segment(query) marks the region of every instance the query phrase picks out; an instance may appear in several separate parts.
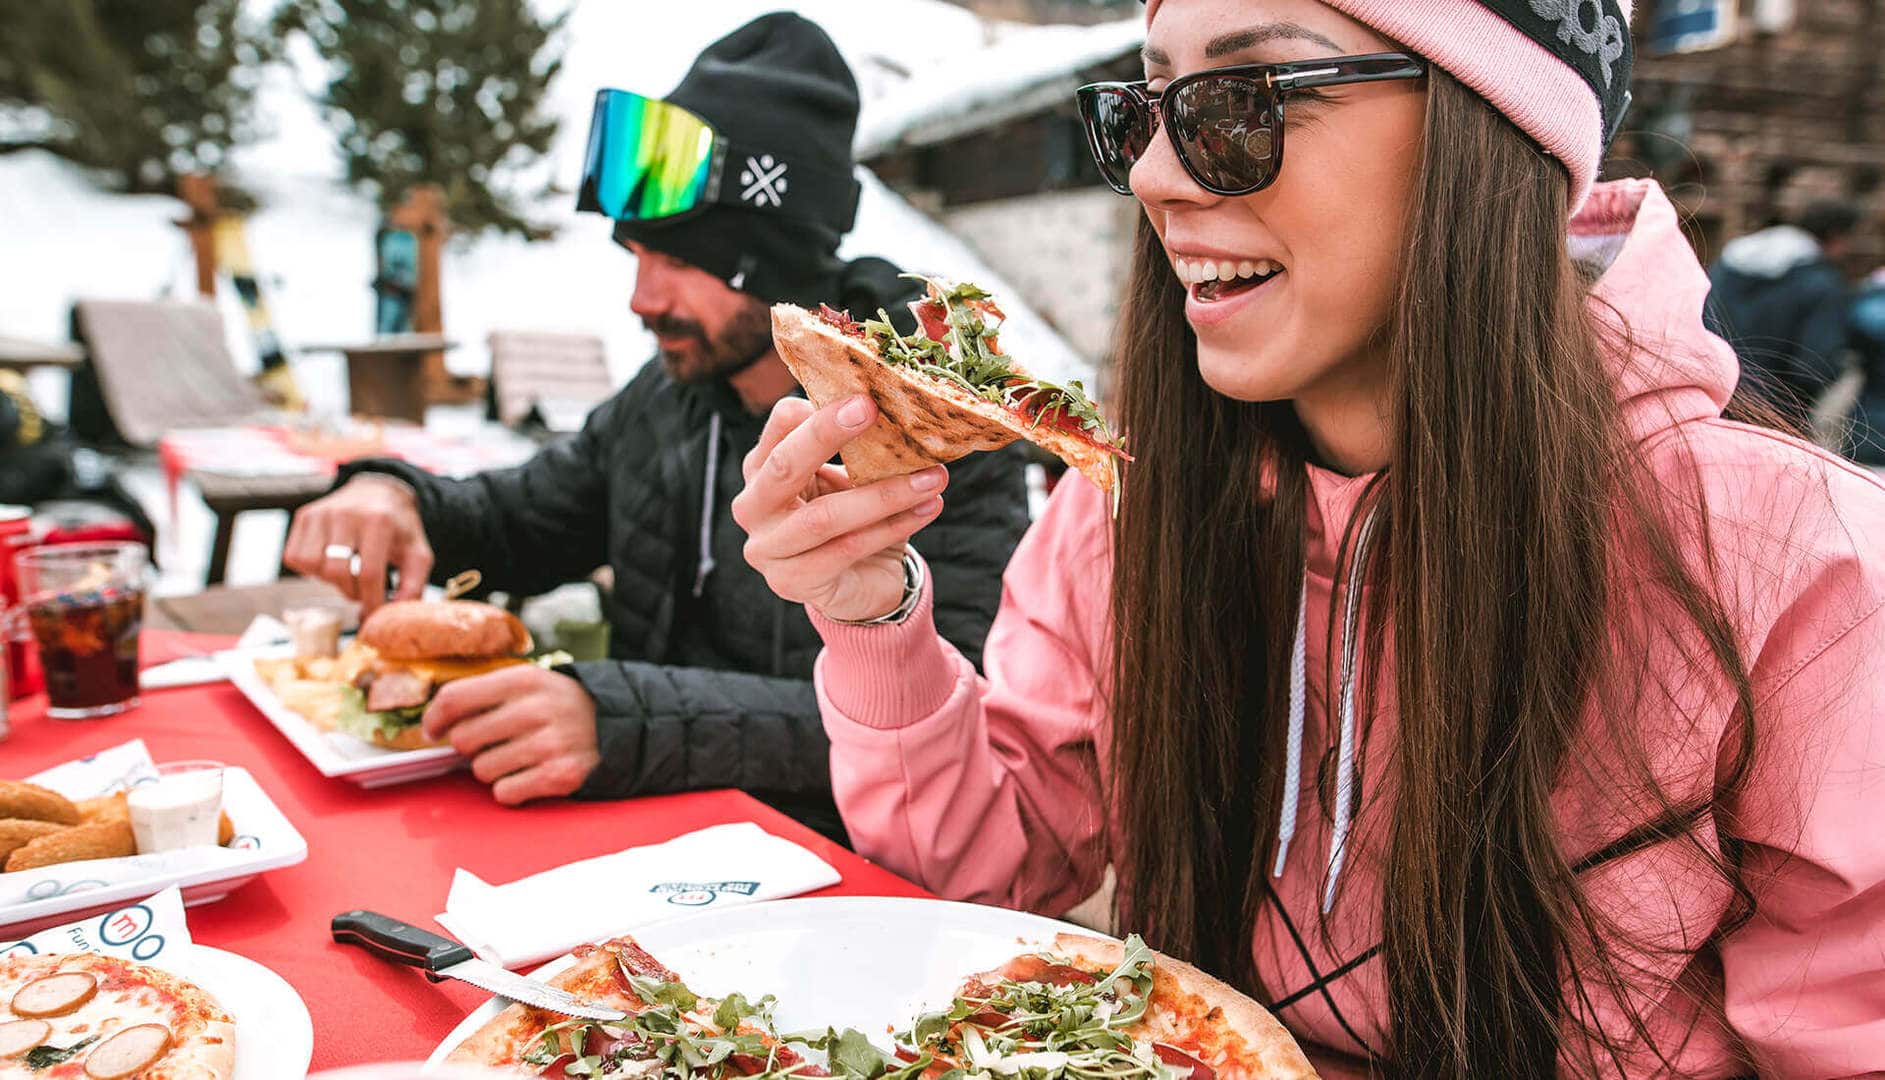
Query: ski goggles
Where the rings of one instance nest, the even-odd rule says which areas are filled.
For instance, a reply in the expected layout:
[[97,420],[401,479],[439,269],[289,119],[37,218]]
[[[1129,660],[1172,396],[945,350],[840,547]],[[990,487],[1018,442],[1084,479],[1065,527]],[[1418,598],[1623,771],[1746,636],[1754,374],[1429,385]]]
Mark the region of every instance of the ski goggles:
[[577,210],[601,213],[622,221],[670,221],[694,215],[716,205],[737,206],[841,225],[846,232],[854,221],[861,187],[853,176],[732,140],[703,118],[682,106],[617,89],[597,91],[578,194]]
[[1403,53],[1379,53],[1290,63],[1242,65],[1202,71],[1174,79],[1158,94],[1148,93],[1145,81],[1096,83],[1078,88],[1077,102],[1090,149],[1104,181],[1119,194],[1131,195],[1130,171],[1147,150],[1162,123],[1183,169],[1205,190],[1224,196],[1249,195],[1273,183],[1283,162],[1285,99],[1291,92],[1332,85],[1418,78],[1426,74],[1425,62]]

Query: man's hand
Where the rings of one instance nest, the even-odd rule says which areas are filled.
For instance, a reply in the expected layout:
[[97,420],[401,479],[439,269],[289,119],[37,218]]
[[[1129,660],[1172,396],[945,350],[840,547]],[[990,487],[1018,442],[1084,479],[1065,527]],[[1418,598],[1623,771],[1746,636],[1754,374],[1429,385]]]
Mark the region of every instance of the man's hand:
[[600,762],[594,702],[574,678],[532,665],[520,665],[448,683],[438,691],[421,722],[429,739],[447,739],[460,754],[471,759],[473,775],[492,786],[493,798],[506,805],[574,793]]
[[[361,604],[364,615],[385,602],[388,564],[399,567],[398,599],[419,598],[435,560],[426,538],[413,491],[404,483],[385,477],[362,473],[334,492],[301,508],[295,515],[282,558],[291,570],[326,581]],[[357,555],[358,575],[351,564]]]

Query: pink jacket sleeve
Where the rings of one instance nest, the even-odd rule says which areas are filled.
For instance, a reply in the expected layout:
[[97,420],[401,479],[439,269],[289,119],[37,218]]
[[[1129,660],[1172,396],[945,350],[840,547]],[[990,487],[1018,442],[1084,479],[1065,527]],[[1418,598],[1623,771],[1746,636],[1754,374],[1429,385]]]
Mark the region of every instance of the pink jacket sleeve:
[[[1780,650],[1805,659],[1794,670],[1777,671],[1779,685],[1757,706],[1759,743],[1748,785],[1732,816],[1740,834],[1748,840],[1742,876],[1757,900],[1753,918],[1721,943],[1726,1015],[1763,1076],[1798,1078],[1844,1077],[1885,1072],[1885,609],[1871,602],[1839,620],[1814,613],[1776,627],[1793,647]],[[1859,591],[1879,597],[1885,590],[1876,580]]]
[[1108,523],[1097,488],[1070,473],[1019,547],[1004,576],[1003,601],[984,650],[985,678],[935,632],[928,595],[901,626],[858,627],[812,617],[827,646],[817,665],[816,684],[831,748],[832,789],[857,851],[945,897],[1060,914],[1097,889],[1105,862],[1099,777],[1102,657],[1106,614]]

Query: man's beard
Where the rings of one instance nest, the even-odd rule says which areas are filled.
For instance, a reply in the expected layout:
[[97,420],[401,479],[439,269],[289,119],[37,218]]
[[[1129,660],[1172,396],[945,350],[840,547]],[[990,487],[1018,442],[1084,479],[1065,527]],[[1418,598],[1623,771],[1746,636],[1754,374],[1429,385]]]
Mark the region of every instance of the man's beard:
[[699,322],[672,316],[661,316],[643,323],[650,330],[666,337],[689,337],[693,342],[679,350],[662,349],[660,356],[667,373],[678,382],[697,383],[727,379],[751,366],[772,348],[770,310],[764,302],[748,298],[716,337],[710,337]]

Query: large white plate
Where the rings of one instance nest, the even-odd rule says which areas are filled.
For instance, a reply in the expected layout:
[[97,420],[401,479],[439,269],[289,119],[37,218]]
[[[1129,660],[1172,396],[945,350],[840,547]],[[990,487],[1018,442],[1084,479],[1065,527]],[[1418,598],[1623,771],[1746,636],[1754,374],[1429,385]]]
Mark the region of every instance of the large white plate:
[[164,868],[159,856],[137,856],[144,862],[161,864],[145,870],[128,871],[110,866],[114,863],[132,865],[129,860],[89,860],[48,866],[6,875],[8,891],[25,899],[0,905],[0,942],[26,936],[36,930],[103,913],[175,885],[180,887],[185,904],[191,906],[217,901],[263,872],[297,864],[307,859],[308,843],[245,768],[230,766],[224,770],[224,807],[237,831],[237,842],[215,854],[216,864],[189,869]]
[[237,1056],[234,1080],[303,1080],[313,1053],[313,1028],[306,1004],[294,988],[272,969],[245,957],[209,946],[195,945],[173,958],[166,958],[161,966],[190,980],[212,995],[235,1018],[237,1030]]
[[232,684],[326,777],[347,779],[368,789],[436,776],[464,766],[466,760],[449,747],[402,751],[389,750],[347,734],[322,731],[304,717],[285,706],[256,670],[254,660],[292,656],[290,644],[252,649],[235,649],[217,655]]
[[[964,976],[989,969],[1027,949],[1047,945],[1058,932],[1094,933],[1075,925],[1015,911],[953,902],[904,898],[837,898],[781,900],[709,911],[632,931],[634,937],[659,961],[680,975],[695,992],[716,998],[738,990],[751,998],[770,993],[779,999],[774,1016],[779,1031],[854,1027],[884,1046],[886,1029],[906,1026],[923,1008],[943,1005]],[[429,1060],[434,1064],[509,1003],[495,997],[466,1017],[437,1047]],[[567,955],[536,970],[535,977],[546,978],[573,962]]]

